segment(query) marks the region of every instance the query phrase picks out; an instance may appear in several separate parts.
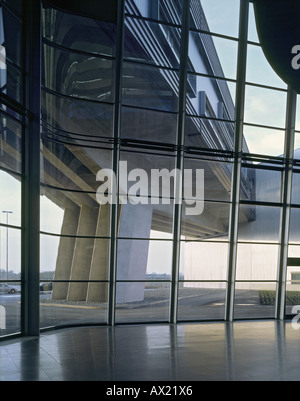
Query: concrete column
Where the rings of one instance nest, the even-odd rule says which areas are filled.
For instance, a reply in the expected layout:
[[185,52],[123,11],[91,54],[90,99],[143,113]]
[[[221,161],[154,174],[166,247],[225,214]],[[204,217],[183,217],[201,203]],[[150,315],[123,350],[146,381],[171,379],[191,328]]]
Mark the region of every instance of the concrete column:
[[[57,259],[54,280],[69,280],[71,275],[71,271],[74,252],[75,244],[75,238],[69,237],[61,237],[60,240]],[[64,235],[76,235],[78,227],[79,220],[79,216],[80,208],[74,205],[74,208],[65,208],[61,234]],[[67,298],[68,288],[69,285],[66,281],[61,283],[54,283],[53,287],[52,298],[54,300],[63,300]]]
[[[76,238],[70,280],[88,280],[90,275],[90,271],[93,252],[96,229],[98,217],[98,207],[93,208],[85,205],[81,207],[77,235],[78,237],[83,236],[91,236],[91,238]],[[67,297],[68,301],[86,301],[88,284],[87,282],[75,283],[70,282],[69,288]]]
[[[89,280],[108,280],[109,272],[109,263],[110,241],[109,239],[105,239],[95,238],[94,242],[92,259]],[[110,204],[100,205],[99,210],[97,223],[96,236],[101,237],[109,237],[110,232]],[[88,283],[87,302],[106,302],[108,299],[108,283]]]
[[[122,207],[119,229],[119,237],[147,238],[143,240],[119,239],[117,253],[117,280],[145,280],[146,276],[148,256],[149,242],[148,238],[150,237],[152,217],[152,209],[151,205],[133,205],[129,204]],[[121,283],[117,282],[116,299],[116,303],[123,303],[144,300],[145,282]]]

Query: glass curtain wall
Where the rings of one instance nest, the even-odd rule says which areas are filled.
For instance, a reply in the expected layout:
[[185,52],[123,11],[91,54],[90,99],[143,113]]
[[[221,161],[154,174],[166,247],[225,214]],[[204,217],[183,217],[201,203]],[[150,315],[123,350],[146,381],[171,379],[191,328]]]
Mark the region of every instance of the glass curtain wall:
[[25,111],[23,107],[24,91],[23,73],[24,69],[23,56],[23,27],[21,1],[11,2],[2,1],[0,5],[0,194],[0,276],[0,337],[21,332],[21,258],[21,185],[23,177],[23,153],[22,155],[24,132],[23,127]]
[[[64,10],[56,1],[41,1],[42,38],[41,43],[41,64],[40,223],[40,328],[71,325],[203,321],[257,318],[278,318],[284,308],[280,300],[288,288],[297,291],[300,268],[288,269],[284,251],[289,244],[288,256],[300,257],[297,239],[299,207],[298,191],[299,161],[297,146],[300,124],[296,125],[294,157],[289,154],[287,118],[297,101],[289,102],[290,91],[272,70],[265,58],[257,37],[252,2],[235,0],[144,0],[104,1],[100,10],[89,10],[89,2],[81,9]],[[1,110],[0,188],[5,195],[1,201],[1,214],[1,285],[17,284],[22,270],[17,250],[21,240],[22,118],[4,106]],[[22,98],[22,57],[8,53],[17,46],[9,46],[9,33],[1,28],[1,93],[20,103]],[[21,313],[19,299],[0,293],[0,303],[10,307],[10,333],[17,332]],[[21,25],[19,9],[10,9],[3,1],[0,14],[10,27]],[[291,226],[290,242],[284,233]],[[10,274],[6,275],[7,260]]]

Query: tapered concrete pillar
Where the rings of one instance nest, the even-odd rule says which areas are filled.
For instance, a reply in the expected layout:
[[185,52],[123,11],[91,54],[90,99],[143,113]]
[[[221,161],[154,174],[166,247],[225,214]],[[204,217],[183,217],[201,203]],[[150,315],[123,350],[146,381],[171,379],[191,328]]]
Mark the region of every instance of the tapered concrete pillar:
[[[124,239],[118,239],[117,258],[117,280],[146,280],[149,243],[151,229],[152,215],[152,209],[151,205],[128,205],[122,207],[119,229],[119,237],[136,238],[142,238],[138,240]],[[123,303],[144,300],[145,282],[117,282],[116,293],[116,303]]]
[[[71,275],[71,271],[74,252],[75,246],[75,238],[71,237],[61,237],[60,240],[56,265],[54,280],[69,280]],[[80,208],[74,204],[74,207],[65,209],[61,233],[63,235],[76,235],[78,227],[79,219]],[[67,297],[69,283],[65,282],[54,282],[52,296],[52,300],[65,300]]]
[[[109,261],[110,241],[109,239],[95,238],[94,243],[89,280],[108,280],[109,270]],[[100,205],[99,208],[96,233],[96,237],[109,237],[110,223],[110,204]],[[108,283],[88,283],[87,302],[106,302],[108,299]]]
[[[98,216],[98,207],[93,208],[86,206],[81,206],[80,214],[76,240],[75,245],[70,278],[72,280],[89,280],[90,275],[90,271],[95,239],[94,239],[96,231]],[[67,297],[68,301],[86,301],[88,284],[87,282],[70,282],[69,288]],[[89,236],[92,238],[80,238],[80,236]]]

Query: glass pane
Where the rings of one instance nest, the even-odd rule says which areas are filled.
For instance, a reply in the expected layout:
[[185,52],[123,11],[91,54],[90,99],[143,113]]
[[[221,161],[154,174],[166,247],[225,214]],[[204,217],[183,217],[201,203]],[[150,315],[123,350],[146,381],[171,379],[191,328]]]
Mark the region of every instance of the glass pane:
[[[40,327],[43,328],[62,325],[95,324],[107,323],[107,303],[108,283],[96,283],[99,296],[99,301],[91,301],[87,299],[83,301],[77,302],[68,299],[58,300],[52,298],[52,287],[55,292],[55,286],[61,283],[50,282],[47,289],[41,283],[40,300]],[[81,290],[83,286],[89,289],[91,284],[85,283],[73,283],[63,283],[67,286],[73,286],[75,292]]]
[[[173,215],[174,201],[166,199],[138,197],[134,196],[134,200],[131,196],[127,202],[128,203],[122,203],[120,207],[119,217],[118,236],[128,238],[142,238],[146,239],[152,237],[152,230],[156,230],[156,238],[164,239],[165,238],[172,235],[173,229]],[[143,202],[141,203],[132,203],[134,202]],[[162,202],[168,202],[165,204]]]
[[200,282],[194,283],[188,283],[182,282],[180,285],[178,297],[178,321],[199,320],[203,320],[224,319],[225,311],[226,283],[204,283]]
[[176,143],[177,125],[177,114],[162,112],[151,110],[146,110],[123,106],[122,111],[121,138],[127,139],[145,141],[149,141],[157,143],[165,143],[174,144]]
[[236,286],[235,292],[234,315],[235,319],[242,318],[274,318],[275,314],[275,303],[276,283],[237,283]]
[[189,59],[192,67],[190,67],[190,72],[194,72],[228,78],[232,79],[236,79],[237,59],[237,42],[197,32],[190,32],[189,45]]
[[0,282],[0,337],[2,336],[19,333],[21,332],[21,282],[16,282],[11,281],[9,282]]
[[2,60],[4,56],[5,60],[5,50],[3,47],[2,50],[0,48],[0,91],[20,103],[23,102],[23,80],[21,72],[8,63],[5,64]]
[[294,158],[299,160],[300,158],[300,136],[299,132],[296,131],[295,133],[294,148],[295,152],[294,153]]
[[[43,45],[44,52],[43,56],[45,60],[45,67],[43,71],[42,83],[47,88],[64,95],[91,100],[112,102],[114,97],[114,62],[106,58],[102,58],[98,56],[84,55],[74,52],[57,49],[51,46]],[[53,71],[58,71],[54,75]]]
[[234,127],[233,123],[229,123],[220,121],[203,118],[195,117],[186,117],[185,138],[185,145],[194,147],[199,148],[207,149],[224,150],[232,150],[233,144]]
[[228,241],[228,231],[230,208],[230,204],[228,203],[204,201],[204,204],[199,204],[204,206],[202,213],[191,215],[191,210],[187,211],[187,210],[199,205],[187,205],[183,203],[181,234],[187,240],[200,239],[211,240]]
[[246,141],[248,149],[243,150],[248,153],[260,154],[274,156],[278,156],[283,155],[284,149],[284,130],[274,130],[274,129],[251,126],[244,125],[244,140]]
[[237,259],[236,280],[242,280],[249,281],[256,280],[260,281],[265,280],[276,280],[277,276],[278,260],[278,256],[279,246],[275,245],[265,244],[243,244],[239,243],[237,253]]
[[[0,47],[4,46],[5,48],[6,59],[11,62],[21,67],[23,63],[22,24],[19,19],[15,17],[13,13],[4,6],[0,8],[0,20],[4,30],[0,29]],[[3,21],[1,15],[2,13]]]
[[0,251],[1,271],[1,276],[4,276],[6,280],[20,280],[21,268],[21,230],[17,229],[7,228],[9,227],[0,226],[0,239],[1,247]]
[[192,117],[186,116],[185,135],[185,145],[195,147],[207,149],[226,150],[232,150],[233,148],[234,124],[226,122],[197,117]]
[[232,82],[210,78],[193,74],[188,74],[187,79],[188,83],[187,88],[187,115],[200,116],[229,120],[234,120],[234,109],[235,89],[236,85]]
[[279,203],[281,200],[281,177],[282,173],[281,171],[269,170],[250,168],[242,168],[242,173],[243,181],[245,188],[248,188],[248,191],[241,191],[241,199],[244,200],[268,202],[275,202]]
[[115,55],[116,27],[113,23],[96,20],[77,15],[73,15],[70,13],[66,13],[50,8],[43,8],[44,29],[43,34],[45,38],[58,44],[71,49],[104,55]]
[[109,221],[110,217],[110,203],[100,205],[94,193],[88,193],[68,191],[59,190],[54,188],[46,187],[42,187],[41,208],[41,231],[57,234],[70,235],[85,235],[101,237],[109,237],[110,229]]
[[[146,240],[134,240],[118,239],[117,260],[117,280],[162,280],[169,279],[170,277],[172,265],[172,252],[173,246],[172,241]],[[141,296],[144,295],[142,291],[140,295],[133,292],[127,292],[123,294],[124,299],[134,301]]]
[[272,68],[266,58],[261,47],[253,45],[248,45],[246,79],[249,82],[259,84],[286,89],[287,85],[281,80]]
[[[131,182],[136,181],[133,170],[138,169],[141,174],[143,169],[147,173],[150,181],[151,177],[151,174],[158,173],[158,171],[162,173],[166,172],[166,178],[169,177],[169,172],[172,179],[171,173],[175,168],[175,157],[166,153],[143,153],[143,149],[139,149],[139,153],[132,151],[128,151],[123,148],[120,153],[120,158],[122,171],[120,171],[121,179],[125,181],[125,177]],[[122,193],[127,193],[127,191],[123,189]],[[130,188],[130,185],[127,187]]]
[[[295,126],[296,130],[300,131],[300,95],[297,94],[296,107],[296,124]],[[299,145],[299,138],[297,142]],[[298,139],[299,137],[299,132],[298,134]]]
[[[44,279],[53,280],[107,280],[108,276],[109,258],[109,240],[105,239],[74,237],[64,237],[41,235],[40,272]],[[83,283],[81,287],[79,285],[73,288],[73,285],[68,286],[67,291],[63,292],[61,287],[66,288],[60,283],[55,283],[53,290],[53,299],[66,299],[74,301],[84,301],[91,299],[91,295],[87,290],[87,283]]]
[[[187,280],[226,280],[227,275],[228,253],[228,244],[226,243],[203,242],[189,241],[181,242],[181,258],[180,271],[182,279]],[[185,286],[192,287],[194,283],[185,283]],[[195,284],[196,287],[199,286]]]
[[246,85],[245,104],[245,122],[250,123],[269,126],[281,128],[285,126],[286,97],[286,92],[277,91],[251,86]]
[[[180,29],[165,25],[149,22],[142,21],[135,18],[126,18],[125,23],[124,54],[124,58],[138,61],[147,62],[152,64],[174,68],[179,68],[180,51],[181,31]],[[154,39],[150,41],[145,41],[143,36]]]
[[[289,315],[295,315],[299,313],[300,307],[296,307],[300,305],[300,281],[299,279],[300,267],[288,267],[287,275],[286,292],[285,300],[286,306],[286,314]],[[295,311],[296,308],[296,313]]]
[[[120,283],[117,283],[116,290],[116,323],[141,322],[169,321],[169,308],[170,288],[170,284],[166,282],[156,283],[158,282],[140,282],[136,283],[128,282],[124,282]],[[129,293],[135,294],[135,298],[131,300],[126,298]]]
[[[201,6],[199,0],[192,0],[191,5],[191,18],[192,16],[191,24],[198,29],[207,30],[225,35],[236,37],[238,36],[239,16],[239,0],[201,0]],[[203,6],[204,16],[201,14],[201,9]]]
[[94,193],[86,193],[58,190],[54,188],[46,187],[42,187],[41,208],[41,231],[57,234],[85,236],[106,237],[110,235],[110,203],[100,205]]
[[0,170],[0,191],[1,195],[0,200],[0,219],[1,223],[10,225],[21,226],[21,181],[20,177],[15,177],[5,172]]
[[8,6],[8,7],[12,9],[16,12],[21,16],[23,8],[23,0],[4,0],[4,1]]
[[100,184],[97,180],[97,173],[103,169],[111,169],[112,165],[112,154],[111,150],[103,148],[89,147],[84,148],[80,146],[66,145],[62,143],[43,139],[42,144],[42,163],[41,182],[65,189],[84,191],[96,192]]
[[[289,244],[288,249],[288,257],[295,257],[300,258],[300,246],[296,245],[294,245]],[[296,243],[297,244],[298,241],[295,241]]]
[[250,2],[249,5],[249,19],[248,36],[248,40],[251,41],[255,42],[259,42],[258,36],[257,34],[256,23],[255,19],[254,8],[252,2]]
[[4,167],[16,172],[20,173],[22,169],[22,125],[0,113],[0,166]]
[[252,205],[240,205],[239,218],[239,231],[238,235],[239,241],[256,242],[279,242],[279,235],[280,217],[281,207],[275,207]]
[[55,129],[57,127],[61,130],[78,134],[97,136],[102,137],[111,137],[113,134],[113,106],[99,102],[95,102],[73,98],[69,98],[53,95],[42,90],[42,119]]
[[300,204],[300,172],[295,172],[293,173],[292,184],[292,196],[291,203],[294,204]]
[[125,10],[127,13],[152,19],[164,22],[179,24],[181,23],[182,15],[182,0],[178,0],[175,2],[172,0],[150,0],[152,1],[137,0],[133,2],[128,0],[126,0],[125,5]]
[[[183,175],[184,189],[184,197],[188,199],[194,199],[192,198],[212,200],[230,201],[231,185],[232,163],[224,161],[212,160],[206,160],[187,157],[184,160],[184,171]],[[194,179],[190,179],[190,174],[185,174],[185,170],[191,170],[192,178]],[[205,179],[201,183],[201,178]],[[198,169],[198,177],[196,174]],[[202,172],[203,176],[199,174]]]
[[300,209],[295,208],[291,208],[290,222],[289,241],[292,243],[299,243],[300,223]]
[[124,62],[123,69],[122,89],[123,93],[122,100],[124,105],[137,106],[158,110],[176,112],[178,108],[178,90],[179,80],[178,73],[170,70],[134,63]]

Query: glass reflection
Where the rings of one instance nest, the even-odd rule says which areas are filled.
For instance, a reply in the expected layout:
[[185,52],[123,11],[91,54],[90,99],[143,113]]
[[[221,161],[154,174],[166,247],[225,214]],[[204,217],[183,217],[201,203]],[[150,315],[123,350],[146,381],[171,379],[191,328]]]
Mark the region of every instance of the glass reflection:
[[[44,45],[43,50],[43,55],[47,64],[47,69],[43,70],[42,84],[48,89],[52,90],[60,94],[85,99],[99,101],[112,102],[114,94],[114,62],[108,58],[102,58],[98,56],[80,54],[73,51],[66,51],[50,46]],[[53,69],[57,69],[57,74],[52,74]]]
[[[215,118],[219,120],[227,120],[234,121],[234,104],[233,99],[235,99],[235,83],[223,80],[214,79],[203,76],[192,74],[188,74],[187,78],[188,82],[187,95],[187,115],[198,116],[202,116],[208,118]],[[189,86],[194,89],[193,90],[189,89]]]
[[286,89],[287,85],[280,79],[269,64],[265,56],[261,47],[253,45],[248,44],[247,58],[246,79],[249,82],[269,86]]
[[44,38],[66,48],[102,55],[115,56],[116,27],[114,23],[103,21],[63,12],[49,7],[48,8],[46,3],[42,13],[43,19],[43,34]]
[[20,173],[22,169],[22,125],[0,112],[0,156],[1,154],[0,162],[0,166],[6,168],[15,172]]
[[[153,22],[137,20],[136,18],[125,18],[124,58],[126,59],[135,60],[141,62],[145,62],[161,66],[169,67],[179,69],[180,50],[181,30],[168,25],[158,24]],[[154,45],[152,46],[142,40],[142,33],[144,36],[157,38]],[[144,46],[140,45],[141,40]]]
[[91,136],[107,137],[112,137],[113,133],[113,105],[69,97],[63,97],[42,91],[42,117],[45,122],[55,129],[63,130],[75,134],[87,135],[88,132]]
[[[225,77],[229,79],[236,79],[237,59],[237,42],[235,41],[213,36],[206,34],[191,31],[189,39],[189,55],[190,63],[189,67],[195,68],[195,72],[203,74],[214,75],[221,77]],[[214,58],[214,62],[212,66],[205,57],[206,52],[208,52],[210,58]],[[201,48],[201,52],[199,52],[199,47]]]
[[174,113],[160,112],[162,111],[149,110],[123,106],[122,109],[122,115],[121,138],[142,141],[147,141],[172,144],[176,144],[177,122],[177,115]]
[[241,204],[239,211],[239,230],[238,237],[240,241],[255,242],[274,242],[279,243],[279,234],[281,207],[276,207],[256,205],[247,205]]
[[286,92],[277,91],[246,85],[245,104],[245,122],[260,125],[265,125],[271,127],[281,128],[285,126],[286,98]]
[[144,17],[163,22],[171,23],[176,24],[180,24],[182,19],[182,0],[172,1],[174,0],[153,0],[149,2],[144,2],[138,1],[138,2],[131,0],[126,0],[125,5],[125,12],[132,15]]
[[248,193],[241,191],[241,199],[243,200],[265,202],[280,203],[281,199],[281,178],[282,172],[279,170],[270,170],[259,168],[251,168],[242,167],[242,174],[246,182],[252,182],[251,189]]
[[265,127],[254,126],[248,125],[244,125],[243,131],[245,140],[249,148],[248,152],[255,154],[267,155],[274,156],[278,156],[283,155],[284,149],[284,130],[278,130]]
[[290,225],[289,238],[290,243],[296,244],[300,242],[299,239],[300,216],[300,209],[291,207],[290,221]]
[[129,62],[124,62],[123,66],[122,93],[123,94],[122,99],[124,105],[143,107],[156,110],[174,112],[178,111],[178,93],[179,81],[178,72],[151,66]]
[[191,24],[196,26],[197,29],[209,30],[213,32],[231,36],[236,37],[238,36],[239,18],[239,0],[201,0],[201,5],[202,5],[205,17],[201,19],[201,24],[199,24],[199,18],[193,17],[194,12],[193,12],[198,4],[198,0],[191,0],[191,11],[192,19]]
[[191,207],[183,203],[182,219],[181,226],[181,235],[185,236],[186,240],[193,240],[198,239],[226,241],[228,240],[228,233],[230,209],[230,204],[223,202],[213,202],[205,201],[202,203],[203,209],[202,213],[195,215],[191,215],[187,213],[187,207]]

